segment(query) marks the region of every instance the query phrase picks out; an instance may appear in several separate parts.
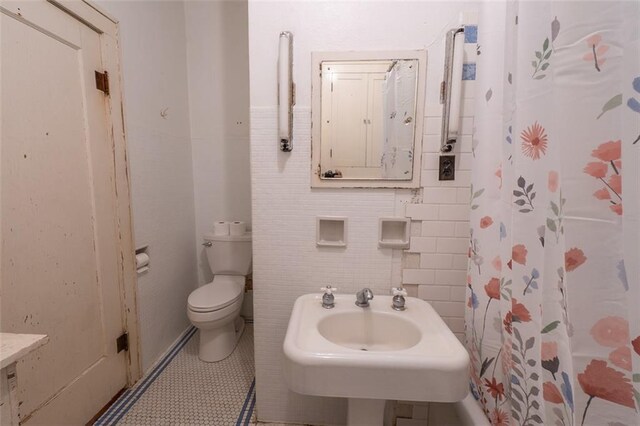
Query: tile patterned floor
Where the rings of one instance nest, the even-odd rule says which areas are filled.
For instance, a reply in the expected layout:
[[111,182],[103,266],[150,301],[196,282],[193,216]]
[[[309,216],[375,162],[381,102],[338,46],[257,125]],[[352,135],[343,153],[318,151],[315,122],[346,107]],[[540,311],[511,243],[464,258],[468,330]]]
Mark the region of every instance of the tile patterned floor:
[[253,326],[248,324],[234,353],[226,359],[216,363],[206,363],[199,360],[197,355],[199,340],[195,329],[191,329],[150,373],[131,389],[124,393],[99,420],[94,425],[124,425],[128,426],[165,425],[222,426],[254,424],[255,419],[252,415],[255,402],[254,379]]

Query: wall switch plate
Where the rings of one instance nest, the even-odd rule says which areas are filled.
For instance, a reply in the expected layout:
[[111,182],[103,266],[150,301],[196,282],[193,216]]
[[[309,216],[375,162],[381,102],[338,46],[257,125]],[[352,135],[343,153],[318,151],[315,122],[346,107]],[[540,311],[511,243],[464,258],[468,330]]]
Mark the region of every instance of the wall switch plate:
[[455,180],[455,155],[441,155],[439,158],[439,180],[442,181]]

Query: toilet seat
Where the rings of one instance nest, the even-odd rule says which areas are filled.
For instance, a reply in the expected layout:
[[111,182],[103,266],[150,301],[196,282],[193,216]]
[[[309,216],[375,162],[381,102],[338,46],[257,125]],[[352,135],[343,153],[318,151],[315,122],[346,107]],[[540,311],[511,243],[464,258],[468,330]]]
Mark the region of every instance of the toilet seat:
[[216,275],[211,283],[205,285],[197,289],[190,294],[188,298],[188,309],[194,312],[204,313],[217,311],[223,309],[237,301],[243,296],[245,280],[245,276],[221,275]]

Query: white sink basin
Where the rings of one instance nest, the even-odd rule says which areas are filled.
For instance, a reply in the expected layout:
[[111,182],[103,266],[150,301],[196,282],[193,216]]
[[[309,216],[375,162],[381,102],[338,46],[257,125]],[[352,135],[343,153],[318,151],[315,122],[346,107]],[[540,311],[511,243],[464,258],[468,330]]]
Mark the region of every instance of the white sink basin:
[[324,309],[321,305],[322,295],[308,294],[298,298],[294,305],[284,343],[285,365],[284,372],[286,381],[291,390],[302,394],[366,400],[396,400],[450,402],[462,400],[467,394],[469,357],[466,350],[430,305],[421,299],[406,297],[406,311],[395,311],[391,308],[392,296],[375,295],[368,308],[355,307],[355,295],[336,295],[334,309]]
[[317,327],[321,336],[332,343],[352,349],[364,351],[395,351],[409,349],[420,342],[421,334],[420,329],[410,321],[395,313],[388,313],[359,308],[361,311],[340,312],[333,315],[326,315],[318,322]]

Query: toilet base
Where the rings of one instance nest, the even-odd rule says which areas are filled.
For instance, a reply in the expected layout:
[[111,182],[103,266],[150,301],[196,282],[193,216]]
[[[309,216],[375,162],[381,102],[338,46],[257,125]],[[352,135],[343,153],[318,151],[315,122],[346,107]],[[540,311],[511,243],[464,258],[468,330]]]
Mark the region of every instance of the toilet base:
[[239,316],[233,321],[230,321],[222,326],[214,329],[200,329],[199,358],[205,362],[216,362],[224,359],[230,355],[234,350],[245,328],[245,323],[243,318]]

